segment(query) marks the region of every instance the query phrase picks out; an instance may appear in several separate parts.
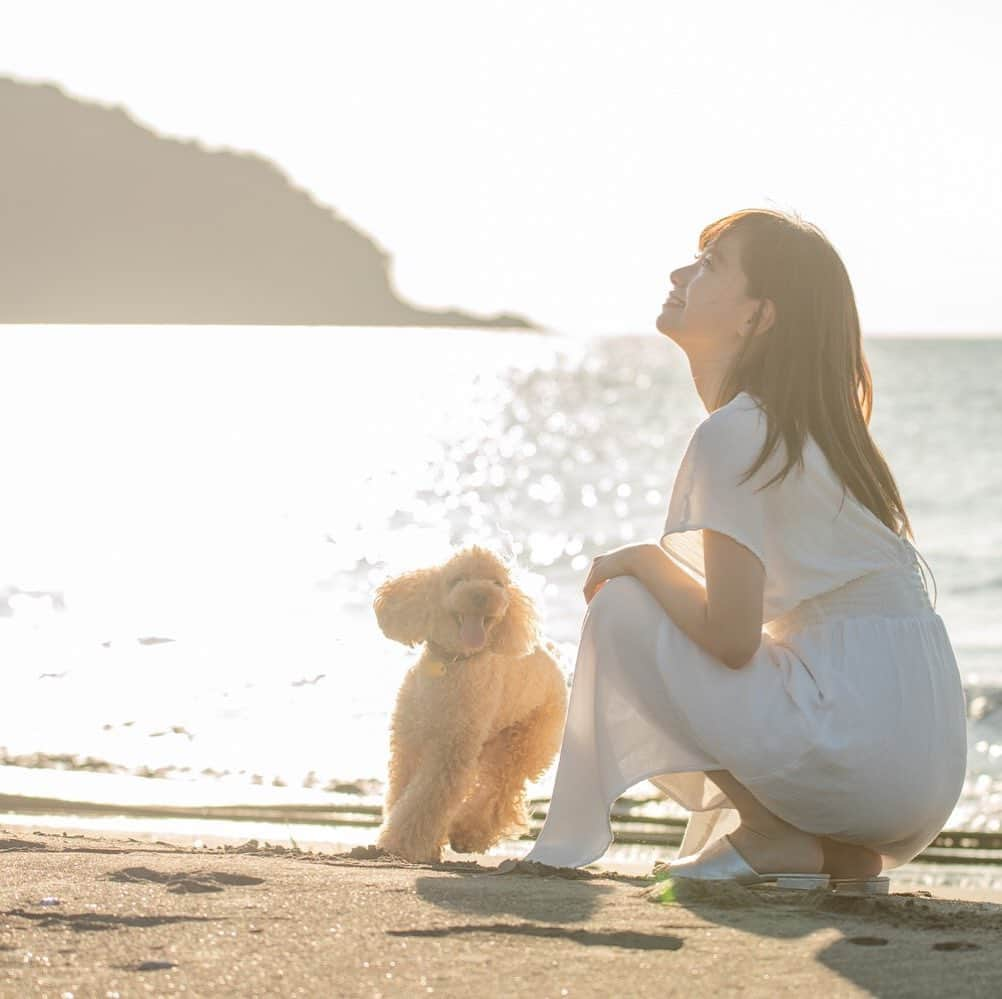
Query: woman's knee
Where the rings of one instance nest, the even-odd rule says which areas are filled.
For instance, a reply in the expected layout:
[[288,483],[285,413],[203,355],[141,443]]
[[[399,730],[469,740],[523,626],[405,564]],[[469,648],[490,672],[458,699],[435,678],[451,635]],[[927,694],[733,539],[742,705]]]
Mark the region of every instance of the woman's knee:
[[632,576],[618,576],[606,581],[589,603],[583,627],[583,640],[589,640],[597,651],[601,669],[615,669],[624,674],[650,676],[657,668],[657,658],[662,626],[667,617],[662,607],[637,578]]
[[588,611],[592,616],[600,614],[604,616],[609,613],[620,614],[638,601],[644,595],[650,596],[647,591],[635,576],[623,575],[606,580],[592,598],[588,605]]
[[632,576],[618,576],[607,580],[588,604],[587,616],[593,626],[611,627],[617,630],[624,629],[634,633],[639,629],[644,631],[656,625],[661,608],[639,580]]

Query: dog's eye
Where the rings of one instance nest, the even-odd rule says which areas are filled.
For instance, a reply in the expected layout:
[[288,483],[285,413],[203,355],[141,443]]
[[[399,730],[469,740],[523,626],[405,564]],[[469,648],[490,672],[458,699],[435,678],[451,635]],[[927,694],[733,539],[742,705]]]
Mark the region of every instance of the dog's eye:
[[497,580],[493,580],[494,584],[499,586],[504,587],[505,584],[502,582]]

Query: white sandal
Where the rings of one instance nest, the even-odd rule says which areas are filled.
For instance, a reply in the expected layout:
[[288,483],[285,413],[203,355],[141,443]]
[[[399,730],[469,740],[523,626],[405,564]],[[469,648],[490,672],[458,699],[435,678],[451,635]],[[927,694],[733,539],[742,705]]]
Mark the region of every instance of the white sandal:
[[789,872],[760,874],[747,863],[726,835],[699,853],[655,866],[654,874],[663,873],[672,878],[684,878],[697,880],[734,882],[746,886],[773,884],[777,887],[804,890],[830,887],[830,876],[824,873],[814,874]]
[[889,894],[889,878],[885,876],[875,876],[867,878],[830,878],[831,887],[840,894],[884,895]]

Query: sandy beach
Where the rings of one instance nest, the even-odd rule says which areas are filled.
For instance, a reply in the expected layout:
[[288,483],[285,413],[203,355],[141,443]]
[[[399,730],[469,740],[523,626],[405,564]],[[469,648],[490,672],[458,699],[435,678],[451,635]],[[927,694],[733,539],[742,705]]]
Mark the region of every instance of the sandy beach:
[[891,894],[883,898],[840,897],[829,892],[675,884],[674,896],[645,876],[601,866],[573,872],[522,864],[499,875],[497,855],[413,866],[364,847],[339,853],[298,850],[255,842],[207,847],[9,826],[0,830],[0,995],[6,997],[257,996],[649,996],[709,994],[941,995],[955,993],[960,979],[967,997],[1002,994],[1002,970],[996,949],[1002,924],[1002,895],[991,891],[929,892],[892,879]]

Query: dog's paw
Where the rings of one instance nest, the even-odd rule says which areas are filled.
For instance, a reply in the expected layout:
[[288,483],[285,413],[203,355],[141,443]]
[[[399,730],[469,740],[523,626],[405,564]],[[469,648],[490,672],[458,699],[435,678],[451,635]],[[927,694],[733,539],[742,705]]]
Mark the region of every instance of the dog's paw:
[[477,841],[469,841],[465,839],[450,839],[449,847],[456,853],[463,854],[475,854],[485,852],[488,847],[483,842]]
[[441,862],[441,848],[435,848],[389,839],[379,839],[378,848],[392,855],[410,863],[428,863],[435,864]]
[[450,832],[449,844],[451,849],[458,853],[468,854],[485,853],[497,840],[498,836],[492,836],[484,831],[468,829],[469,830],[458,829]]

